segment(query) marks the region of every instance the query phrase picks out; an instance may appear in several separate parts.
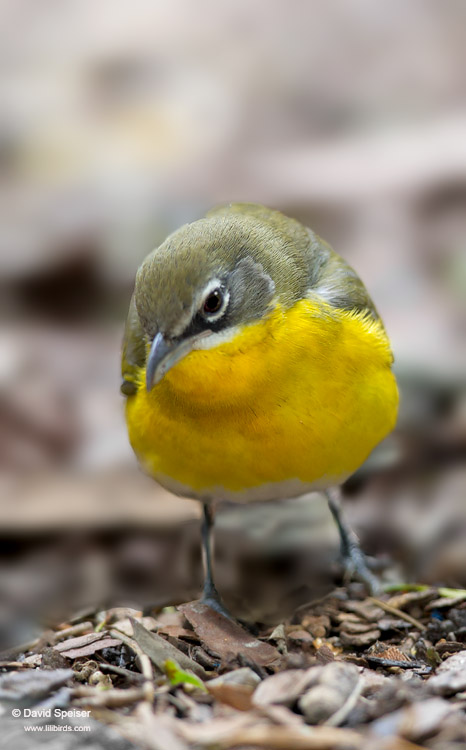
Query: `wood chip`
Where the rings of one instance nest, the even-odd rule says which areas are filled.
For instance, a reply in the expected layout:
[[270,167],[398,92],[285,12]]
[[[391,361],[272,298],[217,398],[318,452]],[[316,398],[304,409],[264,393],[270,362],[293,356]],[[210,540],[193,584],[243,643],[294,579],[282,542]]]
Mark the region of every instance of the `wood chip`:
[[[393,737],[393,744],[389,745],[390,749],[422,750],[418,745],[412,746],[411,741],[422,741],[443,727],[446,718],[452,713],[452,706],[442,699],[433,698],[418,702],[415,702],[408,706],[386,714],[376,721],[371,728],[374,740],[384,737]],[[381,747],[378,741],[373,743],[373,747]],[[449,747],[451,743],[447,743],[444,748]]]
[[[298,705],[309,724],[319,724],[329,720],[335,714],[339,714],[345,705],[345,712],[338,716],[336,720],[337,724],[342,722],[346,715],[346,704],[350,696],[354,695],[357,701],[356,689],[360,682],[358,696],[364,684],[359,677],[359,669],[353,664],[341,662],[334,662],[320,669],[317,682],[312,686],[299,698]],[[351,704],[348,710],[352,710]]]
[[325,638],[330,631],[331,624],[330,619],[327,615],[305,615],[302,619],[302,627],[312,634],[314,638],[318,637]]
[[207,687],[210,694],[219,701],[237,710],[244,711],[249,711],[252,707],[252,696],[255,689],[245,685],[224,683],[212,684],[208,682]]
[[455,607],[460,604],[465,602],[466,598],[466,594],[462,594],[455,597],[442,597],[429,602],[425,607],[426,611],[431,611],[437,609],[449,609]]
[[456,653],[448,658],[439,666],[435,675],[430,678],[427,684],[432,692],[442,695],[451,695],[466,690],[466,650]]
[[[129,617],[118,621],[113,624],[112,628],[116,629],[122,632],[127,635],[132,636],[133,630],[130,618]],[[134,618],[144,626],[147,630],[152,631],[158,631],[159,627],[159,622],[154,618],[150,616]]]
[[93,655],[93,654],[106,648],[121,646],[121,641],[104,634],[97,633],[94,633],[77,638],[69,639],[60,643],[53,647],[53,650],[58,652],[64,657],[71,659],[75,659]]
[[330,647],[326,644],[318,645],[314,641],[314,646],[316,649],[316,658],[318,663],[322,665],[333,662],[335,659],[335,654]]
[[357,615],[361,618],[374,623],[378,621],[384,614],[383,610],[378,602],[374,604],[374,599],[370,598],[363,601],[355,601],[351,600],[344,603],[344,607],[347,611]]
[[316,666],[306,670],[290,669],[271,676],[262,681],[255,691],[253,698],[254,705],[259,706],[271,704],[279,704],[291,706],[306,689],[317,682],[323,667]]
[[305,643],[312,643],[314,639],[312,635],[308,632],[302,629],[297,629],[299,630],[294,630],[290,632],[287,637],[290,644],[294,644],[299,646]]
[[162,635],[174,638],[188,640],[195,643],[199,643],[199,639],[197,635],[193,631],[177,625],[167,625],[159,628],[158,633]]
[[340,632],[340,638],[342,643],[347,646],[359,647],[360,648],[369,646],[380,638],[381,634],[380,630],[375,629],[362,633],[356,634],[352,634],[344,632]]
[[426,589],[422,591],[414,591],[401,593],[389,598],[387,604],[395,609],[402,610],[406,609],[415,604],[424,604],[437,596],[437,591],[434,589]]
[[350,634],[357,634],[366,633],[373,629],[373,624],[369,622],[360,620],[356,622],[347,621],[342,624],[341,631]]
[[443,654],[459,652],[465,650],[465,644],[461,642],[455,641],[451,641],[441,640],[435,644],[435,648],[438,653],[443,655]]
[[34,702],[45,697],[50,693],[68,682],[73,676],[73,671],[70,669],[58,669],[56,670],[26,670],[19,672],[9,673],[0,677],[0,700],[11,701],[27,701]]
[[415,741],[421,741],[426,738],[429,737],[442,727],[448,716],[455,710],[453,706],[443,699],[437,698],[431,698],[426,700],[413,703],[401,711],[399,730],[400,734],[409,739]]

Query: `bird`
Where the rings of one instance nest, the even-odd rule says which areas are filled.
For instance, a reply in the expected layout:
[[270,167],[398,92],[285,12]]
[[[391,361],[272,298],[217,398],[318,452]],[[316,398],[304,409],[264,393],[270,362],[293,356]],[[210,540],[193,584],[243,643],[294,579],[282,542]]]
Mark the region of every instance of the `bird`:
[[375,446],[393,430],[397,418],[398,394],[390,342],[381,319],[362,281],[350,265],[314,232],[295,219],[256,203],[232,203],[209,210],[205,216],[174,231],[145,258],[137,271],[123,338],[121,391],[126,398],[125,412],[129,441],[142,468],[171,493],[201,501],[203,509],[202,538],[205,576],[202,601],[229,617],[214,580],[212,545],[215,503],[220,500],[243,503],[294,498],[315,490],[325,493],[340,534],[341,550],[348,568],[374,592],[380,583],[367,564],[356,535],[344,517],[338,488],[364,462]]

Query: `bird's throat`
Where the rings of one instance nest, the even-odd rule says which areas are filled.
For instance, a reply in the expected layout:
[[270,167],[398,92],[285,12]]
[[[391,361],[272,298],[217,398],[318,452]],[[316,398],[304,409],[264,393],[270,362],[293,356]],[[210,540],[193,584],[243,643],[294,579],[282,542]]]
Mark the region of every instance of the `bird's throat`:
[[271,315],[257,323],[247,325],[240,329],[232,339],[212,348],[193,350],[174,366],[152,390],[148,397],[162,404],[170,404],[172,409],[178,407],[184,411],[204,409],[211,410],[217,408],[244,408],[258,397],[270,376],[270,367],[276,371],[284,365],[287,354],[275,345],[285,322],[282,310],[277,308]]

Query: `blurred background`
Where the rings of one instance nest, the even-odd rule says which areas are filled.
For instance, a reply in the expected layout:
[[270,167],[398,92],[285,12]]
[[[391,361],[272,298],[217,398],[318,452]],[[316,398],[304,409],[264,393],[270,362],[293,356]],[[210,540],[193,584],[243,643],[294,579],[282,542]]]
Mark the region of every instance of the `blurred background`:
[[[219,203],[235,200],[266,203],[306,222],[354,266],[367,285],[391,335],[402,396],[399,427],[346,486],[347,512],[369,553],[389,562],[385,578],[466,586],[466,78],[466,5],[459,0],[374,3],[369,0],[337,0],[333,2],[173,0],[100,0],[3,0],[0,7],[0,538],[0,629],[7,642],[29,638],[33,621],[40,627],[92,607],[166,605],[198,596],[201,579],[197,504],[170,496],[141,473],[127,443],[119,385],[120,340],[136,268],[144,256],[171,231]],[[306,498],[277,506],[226,507],[218,512],[218,584],[232,610],[247,617],[272,621],[338,578],[338,539],[324,502]]]

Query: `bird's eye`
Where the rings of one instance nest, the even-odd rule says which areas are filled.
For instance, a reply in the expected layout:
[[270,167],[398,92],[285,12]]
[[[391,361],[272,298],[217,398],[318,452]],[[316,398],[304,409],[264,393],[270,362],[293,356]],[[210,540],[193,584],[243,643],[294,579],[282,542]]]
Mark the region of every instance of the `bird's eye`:
[[223,305],[224,297],[222,291],[219,289],[215,289],[209,293],[205,299],[203,305],[203,309],[204,313],[209,314],[213,314],[219,311]]

